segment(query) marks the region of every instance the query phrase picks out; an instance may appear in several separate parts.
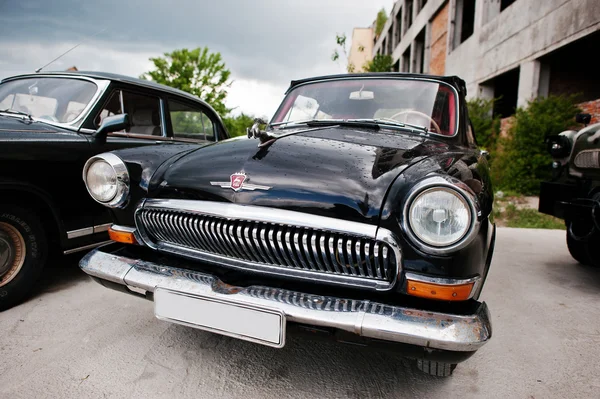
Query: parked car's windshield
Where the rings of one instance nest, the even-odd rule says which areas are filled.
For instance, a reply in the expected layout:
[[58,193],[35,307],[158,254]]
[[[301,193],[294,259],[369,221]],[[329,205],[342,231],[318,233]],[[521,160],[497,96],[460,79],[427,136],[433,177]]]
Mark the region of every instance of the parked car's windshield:
[[26,113],[35,118],[43,119],[54,122],[67,123],[77,118],[86,107],[96,92],[98,87],[92,82],[78,79],[62,78],[28,78],[10,81],[0,84],[0,110],[8,110]]
[[395,121],[423,127],[432,132],[448,136],[454,135],[456,128],[456,98],[454,90],[445,84],[426,80],[377,78],[353,78],[318,82],[301,85],[291,91],[286,97],[271,122],[276,125],[285,122],[299,122],[314,119],[318,120],[339,119],[367,119],[382,120],[391,119]]

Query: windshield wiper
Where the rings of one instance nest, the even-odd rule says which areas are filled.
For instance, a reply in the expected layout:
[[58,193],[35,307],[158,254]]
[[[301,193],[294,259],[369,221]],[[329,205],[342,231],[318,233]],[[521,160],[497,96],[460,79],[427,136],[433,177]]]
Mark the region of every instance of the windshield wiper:
[[417,125],[404,122],[400,122],[396,120],[389,118],[380,118],[376,119],[366,119],[372,121],[373,121],[377,123],[401,127],[408,127],[420,130],[426,133],[430,132],[429,131],[428,128],[420,125]]
[[311,120],[293,121],[273,123],[268,126],[273,127],[279,127],[284,128],[294,127],[298,125],[305,125],[311,127],[332,126],[339,125],[343,125],[378,129],[380,128],[379,124],[373,120],[367,119],[309,119]]
[[298,125],[317,126],[348,125],[359,127],[375,128],[379,128],[381,125],[398,127],[406,129],[417,129],[423,131],[424,133],[428,133],[428,129],[426,127],[397,121],[389,118],[384,118],[368,119],[365,118],[361,119],[313,119],[298,121],[291,121],[274,123],[269,125],[269,127],[279,127],[285,129],[285,128],[294,127]]
[[25,112],[11,109],[9,108],[5,109],[0,111],[1,112],[10,114],[26,116],[30,121],[33,121],[33,119],[31,115]]

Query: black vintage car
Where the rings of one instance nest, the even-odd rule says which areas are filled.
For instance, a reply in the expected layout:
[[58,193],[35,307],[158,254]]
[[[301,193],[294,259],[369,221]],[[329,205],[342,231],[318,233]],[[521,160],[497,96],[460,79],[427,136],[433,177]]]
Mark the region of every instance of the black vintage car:
[[553,180],[541,183],[539,211],[565,220],[567,230],[566,239],[568,248],[574,259],[583,264],[600,267],[600,122],[587,126],[591,120],[591,114],[578,114],[576,122],[585,123],[586,127],[578,131],[569,130],[547,139],[548,150],[553,159],[552,167],[553,171]]
[[495,239],[495,227],[490,221],[493,198],[485,154],[478,149],[465,104],[465,83],[459,78],[391,73],[330,76],[293,81],[280,107],[264,131],[258,122],[249,131],[250,138],[236,138],[204,147],[181,147],[177,153],[159,148],[128,149],[94,156],[86,164],[82,174],[91,195],[111,209],[115,221],[109,232],[115,243],[95,249],[81,260],[80,267],[104,286],[153,300],[157,318],[275,347],[283,347],[289,330],[324,334],[343,341],[395,349],[417,360],[418,368],[433,375],[445,376],[490,339],[492,333],[487,304],[478,301],[490,265]]
[[[200,144],[206,144],[229,138],[219,116],[203,101],[186,93],[147,81],[107,73],[62,72],[25,75],[4,79],[0,84],[0,310],[15,304],[30,291],[50,252],[69,253],[89,249],[108,240],[107,232],[111,219],[109,212],[90,197],[81,179],[81,171],[86,160],[95,154],[121,148],[161,144],[160,155],[179,153],[183,148],[173,144],[183,142],[195,143],[184,148],[198,148]],[[154,146],[145,157],[150,159],[157,150]]]

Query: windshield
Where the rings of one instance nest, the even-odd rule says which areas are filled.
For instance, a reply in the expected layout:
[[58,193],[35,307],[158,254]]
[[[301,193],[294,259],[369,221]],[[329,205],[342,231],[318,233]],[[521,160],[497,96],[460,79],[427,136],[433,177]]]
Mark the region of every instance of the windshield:
[[8,110],[26,113],[35,118],[43,119],[54,122],[67,123],[76,119],[86,107],[96,92],[98,87],[93,83],[85,80],[65,78],[28,78],[5,82],[0,85],[0,110]]
[[425,80],[357,78],[310,83],[299,86],[288,94],[271,122],[276,125],[288,122],[303,122],[309,120],[335,120],[370,119],[383,121],[388,120],[425,128],[430,132],[450,136],[455,135],[456,125],[456,106],[457,102],[454,90],[445,84]]

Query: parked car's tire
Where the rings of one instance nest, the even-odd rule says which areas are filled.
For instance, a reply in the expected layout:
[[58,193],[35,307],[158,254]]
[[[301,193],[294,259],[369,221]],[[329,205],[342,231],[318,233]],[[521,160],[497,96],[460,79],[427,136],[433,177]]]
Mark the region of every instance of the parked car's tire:
[[417,368],[423,372],[433,376],[446,377],[452,375],[453,372],[457,365],[457,364],[448,363],[432,361],[418,359],[417,362]]
[[43,269],[47,255],[47,239],[42,224],[33,212],[16,206],[0,204],[0,311],[7,309],[23,300],[33,287]]
[[575,240],[568,231],[566,235],[567,246],[570,253],[573,258],[578,262],[582,264],[589,264],[590,262],[587,252],[587,242],[582,240]]

